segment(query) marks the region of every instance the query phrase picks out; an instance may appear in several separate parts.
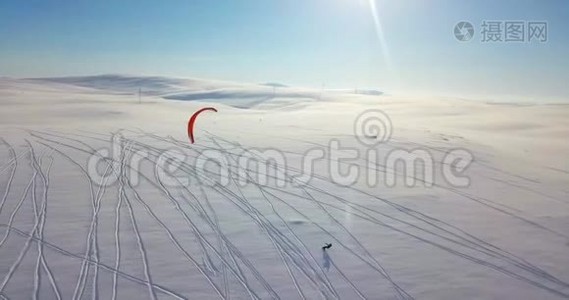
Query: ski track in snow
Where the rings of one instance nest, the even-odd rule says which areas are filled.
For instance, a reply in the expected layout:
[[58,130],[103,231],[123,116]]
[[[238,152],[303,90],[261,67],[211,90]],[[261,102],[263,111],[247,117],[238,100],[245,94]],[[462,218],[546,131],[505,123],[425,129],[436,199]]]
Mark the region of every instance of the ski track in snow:
[[[464,229],[415,209],[354,187],[341,187],[345,191],[385,205],[381,208],[368,206],[329,191],[324,186],[335,186],[327,176],[318,175],[309,183],[284,188],[259,183],[253,171],[238,164],[237,157],[244,147],[219,135],[206,132],[207,143],[196,145],[143,131],[125,130],[105,134],[89,132],[67,133],[29,130],[25,150],[18,154],[12,144],[0,137],[0,143],[8,154],[7,162],[0,166],[0,175],[4,181],[0,205],[0,253],[7,250],[14,259],[7,270],[0,275],[0,299],[9,299],[16,284],[15,279],[23,264],[33,266],[30,293],[32,300],[48,297],[59,299],[112,298],[128,297],[156,299],[161,298],[193,299],[189,290],[176,290],[155,260],[159,255],[175,262],[189,280],[203,280],[202,290],[215,298],[281,299],[281,291],[287,290],[286,297],[335,299],[348,298],[374,299],[379,296],[358,283],[351,272],[335,262],[332,251],[341,251],[360,264],[377,283],[383,298],[414,299],[412,285],[400,280],[400,271],[389,270],[381,254],[371,250],[357,234],[334,214],[347,213],[368,225],[422,245],[429,251],[439,251],[473,264],[494,276],[502,276],[542,291],[546,295],[569,299],[569,284],[535,264]],[[81,253],[46,238],[46,223],[53,224],[61,220],[50,219],[49,206],[58,199],[50,198],[59,187],[50,178],[52,167],[67,167],[88,192],[77,199],[91,212],[84,224],[86,230],[74,231],[85,235],[73,237],[84,242]],[[248,186],[241,186],[231,174],[229,186],[217,184],[218,173],[196,169],[186,162],[175,161],[182,172],[199,185],[185,185],[177,178],[178,188],[171,187],[161,179],[159,174],[167,170],[157,163],[159,155],[168,149],[176,149],[195,158],[207,150],[217,150],[224,154],[232,170],[240,170],[247,176]],[[236,212],[236,218],[247,223],[247,230],[264,244],[272,260],[272,267],[280,270],[280,282],[269,276],[257,257],[235,239],[220,207]],[[441,189],[548,235],[567,239],[566,235],[529,218],[516,208],[435,183],[435,188]],[[97,181],[89,175],[86,164],[88,156],[98,156],[97,145],[108,142],[114,134],[120,135],[120,158],[99,157],[105,162],[102,181]],[[330,252],[314,248],[302,230],[289,224],[286,217],[293,214],[336,245]],[[139,150],[150,154],[142,160],[153,167],[151,172],[135,169],[128,163]],[[291,183],[301,170],[289,166],[271,165],[272,171],[281,172]],[[536,183],[533,179],[522,177],[478,161],[479,165],[505,177]],[[502,179],[495,179],[499,183],[565,203],[545,193]],[[150,236],[160,233],[173,253],[153,253],[157,248]],[[289,203],[289,199],[301,200],[312,207],[326,222]],[[68,260],[77,267],[76,273],[64,270],[55,263],[54,256],[59,262]],[[140,177],[140,185],[132,184],[130,177],[133,173]],[[100,222],[113,219],[112,232]],[[106,185],[111,174],[116,177],[116,185]],[[378,171],[395,172],[377,164]],[[127,266],[126,261],[137,261],[137,267]],[[321,254],[328,267],[316,258]],[[296,141],[324,146],[311,141]],[[277,173],[266,176],[275,180]],[[30,201],[29,212],[23,207]],[[21,163],[28,156],[29,164]],[[257,155],[259,162],[267,160]],[[107,248],[101,249],[103,240]]]

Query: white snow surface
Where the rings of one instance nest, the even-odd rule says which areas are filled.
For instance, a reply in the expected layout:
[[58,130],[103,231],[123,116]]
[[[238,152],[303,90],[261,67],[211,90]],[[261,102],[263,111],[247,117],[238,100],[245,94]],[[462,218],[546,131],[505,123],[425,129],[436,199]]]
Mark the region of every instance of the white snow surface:
[[[117,75],[23,79],[0,78],[0,299],[448,299],[569,299],[569,105],[491,104],[453,99],[389,96],[378,91],[314,90],[274,84],[242,84],[209,80]],[[396,151],[427,150],[435,162],[434,186],[425,186],[421,179],[412,186],[406,186],[403,179],[417,176],[385,165],[383,159]],[[391,139],[370,147],[360,142],[353,129],[358,114],[370,109],[380,109],[392,119]],[[456,187],[441,176],[446,153],[460,148],[472,154],[475,160],[463,173],[471,179],[468,187]],[[335,181],[330,168],[336,158],[328,156],[330,141],[341,143],[344,155],[356,148],[362,155],[357,159],[339,161],[342,173],[355,166],[360,172],[355,183],[346,187]],[[268,169],[239,165],[238,157],[244,150],[257,150],[259,161],[269,160],[266,150],[280,151],[287,160],[270,163]],[[296,183],[308,151],[321,149],[328,155],[315,163],[311,181]],[[99,149],[108,149],[112,156],[98,165],[99,172],[117,180],[112,185],[90,173],[89,164]],[[187,120],[197,109],[213,105],[219,112],[203,112],[195,126],[196,144],[190,144],[187,135]],[[208,152],[223,155],[229,174],[213,163],[198,169],[196,159]],[[158,174],[169,169],[183,184],[165,184]],[[183,155],[183,161],[159,161],[165,151]],[[371,168],[365,153],[372,148],[379,156]],[[250,181],[241,185],[233,175],[244,174]],[[398,182],[393,186],[383,181],[393,173]],[[367,183],[372,173],[380,180],[376,186]],[[285,186],[273,180],[281,175],[289,181]],[[322,251],[324,243],[332,243],[332,248]]]

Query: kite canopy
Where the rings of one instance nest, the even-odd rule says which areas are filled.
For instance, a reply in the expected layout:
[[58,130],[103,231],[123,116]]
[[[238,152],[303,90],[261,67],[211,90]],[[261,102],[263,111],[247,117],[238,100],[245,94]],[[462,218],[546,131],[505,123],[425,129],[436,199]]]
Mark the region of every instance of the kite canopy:
[[195,122],[199,114],[200,115],[202,112],[207,111],[212,111],[217,112],[217,109],[216,109],[212,107],[207,107],[199,110],[192,115],[188,122],[188,128],[187,126],[188,136],[189,138],[191,143],[193,144],[195,142],[194,137],[193,130]]

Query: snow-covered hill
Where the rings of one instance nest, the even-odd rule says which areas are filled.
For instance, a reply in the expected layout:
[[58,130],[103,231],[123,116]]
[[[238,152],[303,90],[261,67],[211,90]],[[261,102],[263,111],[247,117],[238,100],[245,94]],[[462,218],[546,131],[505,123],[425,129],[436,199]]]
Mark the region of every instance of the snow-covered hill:
[[[314,90],[273,85],[242,84],[196,79],[107,75],[99,76],[29,79],[0,78],[0,299],[122,298],[127,299],[321,299],[560,299],[569,298],[569,161],[569,111],[566,105],[503,105],[424,97],[386,96],[375,92]],[[186,134],[188,117],[204,106],[215,106],[219,112],[204,112],[195,124],[196,143],[191,145]],[[461,168],[461,162],[470,155],[473,160]],[[418,156],[419,167],[408,172]],[[341,176],[358,171],[352,179]],[[366,127],[372,120],[377,127]],[[326,242],[333,246],[323,251]]]

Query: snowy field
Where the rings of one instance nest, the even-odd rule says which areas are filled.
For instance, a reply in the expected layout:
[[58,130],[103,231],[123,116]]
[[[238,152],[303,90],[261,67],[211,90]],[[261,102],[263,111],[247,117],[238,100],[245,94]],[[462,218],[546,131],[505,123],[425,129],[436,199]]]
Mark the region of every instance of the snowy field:
[[[569,105],[500,104],[451,99],[386,95],[374,90],[311,90],[272,84],[239,84],[207,80],[105,75],[107,76],[40,79],[0,78],[0,299],[387,299],[569,299]],[[378,132],[358,131],[358,121],[364,112],[379,109],[390,118]],[[200,108],[214,106],[219,112],[205,112],[197,119],[195,144],[190,144],[186,130],[188,118]],[[392,157],[406,153],[425,155],[418,165],[394,164]],[[452,155],[470,157],[472,161],[458,170]],[[339,175],[357,172],[348,182],[338,182]],[[330,250],[321,250],[325,243],[332,243]]]

